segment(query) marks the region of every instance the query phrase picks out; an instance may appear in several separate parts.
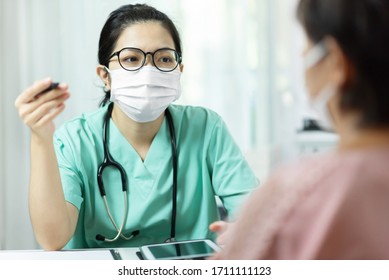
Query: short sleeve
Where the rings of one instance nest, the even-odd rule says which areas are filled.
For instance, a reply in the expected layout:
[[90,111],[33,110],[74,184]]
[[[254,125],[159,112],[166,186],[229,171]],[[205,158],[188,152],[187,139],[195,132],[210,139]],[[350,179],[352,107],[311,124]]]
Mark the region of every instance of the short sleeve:
[[252,190],[258,186],[259,181],[255,176],[248,163],[230,134],[225,124],[219,116],[212,131],[207,154],[208,155],[207,162],[209,170],[211,170],[212,182],[214,190],[216,195],[219,196],[228,212],[229,217],[233,217],[245,198]]
[[76,163],[72,148],[70,144],[63,135],[55,134],[54,139],[54,145],[58,163],[61,179],[63,189],[66,201],[67,201],[75,206],[80,210],[83,201],[82,188],[82,182],[81,177],[79,174],[79,170]]

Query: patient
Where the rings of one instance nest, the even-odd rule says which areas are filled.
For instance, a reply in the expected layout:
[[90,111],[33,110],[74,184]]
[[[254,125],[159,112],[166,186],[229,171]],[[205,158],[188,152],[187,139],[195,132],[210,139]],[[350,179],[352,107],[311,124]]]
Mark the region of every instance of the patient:
[[215,255],[214,259],[389,259],[389,45],[389,0],[301,0],[297,9],[298,18],[306,33],[307,43],[304,55],[306,84],[312,106],[317,109],[323,123],[336,131],[340,138],[337,150],[329,154],[312,157],[290,166],[282,167],[269,178],[268,182],[253,194],[242,209],[236,223],[219,237],[225,243],[223,251]]

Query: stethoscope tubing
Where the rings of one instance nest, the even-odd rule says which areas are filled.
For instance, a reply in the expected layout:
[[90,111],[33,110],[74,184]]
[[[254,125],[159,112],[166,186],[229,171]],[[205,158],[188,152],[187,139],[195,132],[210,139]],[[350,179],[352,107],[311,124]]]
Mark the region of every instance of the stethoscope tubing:
[[114,238],[110,239],[109,238],[105,238],[105,241],[109,242],[113,242],[117,240],[120,237],[125,238],[123,239],[128,240],[132,238],[131,236],[129,237],[127,237],[123,234],[122,233],[127,218],[128,210],[127,212],[128,205],[128,201],[127,192],[125,191],[123,191],[124,203],[124,214],[120,228],[117,225],[113,218],[108,206],[108,202],[107,201],[106,196],[103,196],[104,204],[109,217],[111,222],[116,229],[117,230],[117,234]]
[[170,113],[168,109],[165,111],[165,115],[167,119],[169,125],[169,129],[171,138],[172,158],[173,170],[173,179],[172,200],[172,217],[171,232],[170,239],[167,240],[169,241],[175,241],[176,218],[177,199],[177,178],[178,166],[177,159],[178,159],[176,143],[175,132],[172,118]]

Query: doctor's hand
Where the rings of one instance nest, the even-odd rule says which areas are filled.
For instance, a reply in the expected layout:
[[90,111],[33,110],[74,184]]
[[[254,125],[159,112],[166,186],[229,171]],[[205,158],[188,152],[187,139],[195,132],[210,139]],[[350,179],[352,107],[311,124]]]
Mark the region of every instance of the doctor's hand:
[[65,84],[60,84],[55,89],[42,93],[44,91],[49,88],[52,82],[50,78],[48,78],[37,81],[31,86],[22,92],[17,98],[15,102],[15,107],[17,108],[20,117],[23,121],[31,130],[32,134],[46,140],[51,139],[54,132],[54,125],[53,121],[64,109],[64,103],[69,97],[68,86]]
[[224,245],[225,243],[225,234],[227,230],[227,229],[233,224],[228,222],[222,221],[216,221],[209,225],[209,229],[212,231],[217,233],[218,235],[217,239],[216,241],[218,245]]

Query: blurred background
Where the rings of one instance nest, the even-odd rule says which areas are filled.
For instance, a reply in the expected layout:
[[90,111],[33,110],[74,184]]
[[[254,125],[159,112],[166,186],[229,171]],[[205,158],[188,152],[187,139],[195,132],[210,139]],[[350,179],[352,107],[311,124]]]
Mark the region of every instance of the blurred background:
[[22,90],[37,80],[48,76],[57,81],[69,83],[72,97],[67,103],[66,109],[56,121],[56,127],[85,111],[95,110],[103,96],[102,85],[96,74],[98,41],[100,31],[110,12],[122,5],[132,3],[147,3],[166,13],[177,26],[183,40],[183,62],[185,66],[182,82],[183,95],[177,103],[204,106],[214,110],[223,117],[232,135],[260,180],[264,182],[271,171],[279,165],[308,154],[332,149],[337,140],[335,134],[311,130],[310,120],[316,117],[310,110],[305,94],[301,56],[305,41],[302,31],[295,17],[295,10],[298,0],[147,0],[141,1],[101,0],[0,0],[0,245],[0,249],[38,249],[31,227],[28,210],[29,158],[29,131],[20,120],[14,105],[15,100]]

